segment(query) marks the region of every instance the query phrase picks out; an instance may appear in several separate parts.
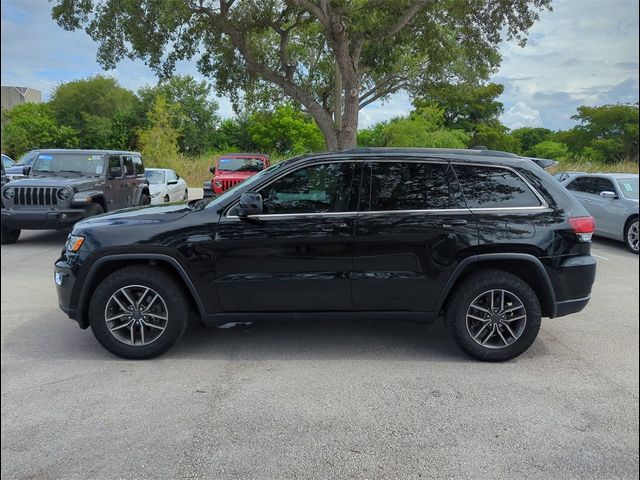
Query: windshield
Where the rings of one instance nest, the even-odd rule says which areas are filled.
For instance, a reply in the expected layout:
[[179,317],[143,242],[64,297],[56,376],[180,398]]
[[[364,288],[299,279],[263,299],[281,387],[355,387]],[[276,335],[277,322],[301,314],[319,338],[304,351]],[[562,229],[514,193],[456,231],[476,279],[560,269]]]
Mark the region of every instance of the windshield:
[[4,167],[4,168],[8,168],[14,165],[14,163],[12,159],[7,156],[3,154],[2,155],[2,163]]
[[35,159],[37,155],[37,153],[35,152],[28,152],[18,160],[17,164],[22,165],[31,165]]
[[639,184],[638,177],[635,178],[631,177],[629,178],[623,178],[617,179],[617,181],[623,194],[626,198],[633,199],[639,199]]
[[289,161],[282,161],[274,164],[257,174],[252,176],[247,180],[238,184],[227,190],[221,195],[215,197],[214,200],[207,204],[206,208],[210,208],[212,206],[219,206],[219,204],[232,195],[240,187],[244,188],[249,187],[247,191],[250,191],[252,186],[260,182],[262,178],[279,169],[286,165]]
[[218,162],[218,171],[243,171],[258,172],[264,170],[264,161],[259,158],[247,158],[225,157],[221,157]]
[[103,174],[104,170],[105,156],[102,154],[97,154],[77,152],[53,152],[51,153],[39,153],[33,164],[32,172],[72,172],[81,174],[94,176]]
[[153,170],[145,170],[145,176],[149,183],[150,184],[163,184],[165,180],[165,174],[163,171]]

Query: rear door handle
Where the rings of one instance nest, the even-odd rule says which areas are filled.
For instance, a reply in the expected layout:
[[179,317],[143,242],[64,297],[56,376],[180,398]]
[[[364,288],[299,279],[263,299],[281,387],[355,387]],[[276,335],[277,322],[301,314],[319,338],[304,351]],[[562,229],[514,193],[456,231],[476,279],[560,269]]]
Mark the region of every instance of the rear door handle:
[[441,225],[445,228],[449,228],[453,226],[460,226],[465,225],[467,224],[467,220],[463,219],[445,219]]

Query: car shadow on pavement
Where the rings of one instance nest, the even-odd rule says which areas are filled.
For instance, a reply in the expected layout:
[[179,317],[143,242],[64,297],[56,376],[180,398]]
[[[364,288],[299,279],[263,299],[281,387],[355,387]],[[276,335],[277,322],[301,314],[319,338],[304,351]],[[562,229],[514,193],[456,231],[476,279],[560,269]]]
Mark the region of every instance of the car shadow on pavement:
[[17,243],[9,245],[3,245],[2,249],[9,248],[15,249],[21,246],[49,246],[53,247],[58,246],[63,247],[69,232],[66,230],[46,230],[44,231],[23,231]]
[[[457,362],[470,360],[456,347],[440,319],[433,324],[419,324],[405,321],[387,320],[365,321],[361,320],[329,321],[324,320],[300,321],[270,321],[247,325],[242,324],[227,328],[208,328],[194,322],[190,325],[180,342],[160,358],[164,359],[213,360],[292,360],[307,359],[311,360],[352,359],[410,360]],[[3,346],[3,353],[23,359],[43,361],[70,360],[119,360],[101,346],[94,338],[90,330],[82,330],[60,312],[52,311],[26,321],[6,335]]]
[[616,253],[623,255],[627,255],[632,258],[638,258],[638,256],[629,250],[623,242],[610,239],[602,237],[594,237],[593,241],[593,245],[596,249],[600,248],[604,248],[609,249]]

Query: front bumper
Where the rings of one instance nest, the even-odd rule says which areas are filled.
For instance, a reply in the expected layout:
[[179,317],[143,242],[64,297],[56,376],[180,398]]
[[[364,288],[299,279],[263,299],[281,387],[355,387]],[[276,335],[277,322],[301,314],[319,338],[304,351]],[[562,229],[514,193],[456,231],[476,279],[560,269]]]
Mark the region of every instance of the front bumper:
[[71,298],[74,288],[76,280],[76,277],[71,267],[64,256],[56,260],[54,267],[54,279],[58,300],[59,308],[70,318],[77,321],[81,328],[86,328],[89,326],[82,323],[79,318],[77,308],[72,305]]
[[12,229],[64,229],[73,224],[87,217],[88,213],[87,209],[82,208],[62,209],[46,209],[42,208],[26,209],[7,209],[3,208],[1,212],[1,218],[2,224]]

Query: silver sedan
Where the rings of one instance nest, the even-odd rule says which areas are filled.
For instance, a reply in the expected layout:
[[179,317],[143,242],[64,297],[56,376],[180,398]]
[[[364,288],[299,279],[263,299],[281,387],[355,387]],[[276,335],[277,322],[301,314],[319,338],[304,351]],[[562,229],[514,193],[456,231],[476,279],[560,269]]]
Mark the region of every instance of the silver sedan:
[[639,229],[638,225],[639,199],[638,174],[580,174],[567,179],[562,182],[586,208],[596,221],[596,235],[613,239],[623,241],[632,252],[638,254],[639,248]]

